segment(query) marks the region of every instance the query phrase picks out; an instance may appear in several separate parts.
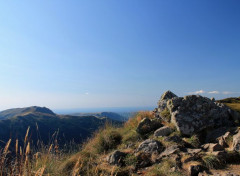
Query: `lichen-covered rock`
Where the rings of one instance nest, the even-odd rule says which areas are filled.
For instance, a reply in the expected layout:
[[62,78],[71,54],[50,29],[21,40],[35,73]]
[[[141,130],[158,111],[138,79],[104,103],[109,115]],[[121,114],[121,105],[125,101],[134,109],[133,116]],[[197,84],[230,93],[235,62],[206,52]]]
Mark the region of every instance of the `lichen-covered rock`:
[[115,151],[108,156],[107,159],[108,163],[112,165],[123,166],[124,164],[123,160],[126,155],[126,154],[117,150]]
[[187,135],[192,135],[210,127],[216,127],[225,126],[229,124],[230,123],[230,119],[229,108],[222,104],[220,104],[210,100],[209,98],[203,97],[199,95],[189,95],[191,96],[179,97],[175,97],[168,101],[167,106],[167,107],[170,111],[171,115],[171,121],[182,134]]
[[168,136],[172,131],[173,130],[169,127],[167,126],[163,126],[165,127],[162,127],[158,129],[154,132],[154,136],[158,137],[161,136]]
[[161,97],[160,102],[162,100],[166,100],[171,99],[178,96],[175,95],[175,94],[168,90],[168,91],[165,92]]
[[232,146],[234,151],[240,152],[240,131],[235,135],[233,137],[233,146]]
[[143,141],[139,146],[137,150],[137,152],[142,151],[140,152],[149,153],[159,153],[163,150],[163,146],[159,141],[151,139],[146,139],[148,140]]
[[139,134],[144,135],[156,130],[157,129],[162,126],[162,125],[158,119],[154,119],[152,120],[148,118],[144,118],[138,125],[136,130]]
[[155,117],[160,118],[161,118],[161,112],[164,111],[167,106],[167,101],[175,97],[177,97],[175,94],[170,91],[166,91],[161,97],[158,103],[158,108],[156,108],[154,112],[155,112]]

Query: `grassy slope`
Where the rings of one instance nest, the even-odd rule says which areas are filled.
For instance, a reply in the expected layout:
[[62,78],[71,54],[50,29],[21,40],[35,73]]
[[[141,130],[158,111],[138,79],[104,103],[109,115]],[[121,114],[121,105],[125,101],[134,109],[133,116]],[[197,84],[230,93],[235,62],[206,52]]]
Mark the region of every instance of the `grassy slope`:
[[240,114],[240,97],[238,98],[227,98],[222,100],[218,100],[218,102],[223,103],[234,110],[239,112]]
[[[0,140],[7,142],[10,138],[13,140],[20,139],[20,143],[24,138],[28,127],[30,127],[29,138],[33,141],[34,145],[39,140],[46,144],[50,143],[52,139],[52,135],[56,132],[58,132],[58,143],[62,145],[66,144],[72,141],[77,142],[75,143],[80,143],[84,141],[89,137],[100,127],[104,126],[104,125],[108,119],[106,118],[98,118],[94,116],[86,116],[82,117],[76,116],[61,116],[45,113],[32,112],[28,112],[15,117],[4,120],[0,120]],[[3,142],[0,142],[0,146],[4,144]]]

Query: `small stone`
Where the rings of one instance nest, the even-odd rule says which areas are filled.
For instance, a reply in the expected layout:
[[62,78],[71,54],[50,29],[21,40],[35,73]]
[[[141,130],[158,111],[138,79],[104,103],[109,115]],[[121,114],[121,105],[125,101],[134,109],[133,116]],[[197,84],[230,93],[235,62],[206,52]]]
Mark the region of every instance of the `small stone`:
[[197,154],[201,152],[203,150],[201,149],[193,149],[187,148],[187,153],[192,154]]
[[137,150],[137,151],[141,151],[147,153],[159,153],[163,150],[163,146],[162,145],[159,141],[150,139],[146,139],[148,140],[143,141],[139,146]]
[[107,159],[108,163],[112,165],[123,166],[124,164],[123,160],[126,155],[126,154],[117,150],[115,151],[107,157]]
[[169,147],[168,147],[161,153],[160,158],[163,157],[167,157],[171,155],[172,154],[179,153],[180,151],[180,150],[177,145],[173,145]]
[[163,136],[168,136],[172,131],[173,130],[169,127],[167,126],[163,126],[165,127],[162,127],[158,129],[154,132],[154,136],[158,137]]

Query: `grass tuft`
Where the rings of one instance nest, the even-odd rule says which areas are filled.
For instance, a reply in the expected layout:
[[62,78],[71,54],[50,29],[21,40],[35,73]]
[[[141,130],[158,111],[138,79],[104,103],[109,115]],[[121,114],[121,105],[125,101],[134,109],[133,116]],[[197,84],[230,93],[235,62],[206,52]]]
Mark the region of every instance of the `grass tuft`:
[[223,167],[224,163],[216,156],[211,154],[209,154],[202,157],[203,164],[208,168],[211,169],[217,169]]

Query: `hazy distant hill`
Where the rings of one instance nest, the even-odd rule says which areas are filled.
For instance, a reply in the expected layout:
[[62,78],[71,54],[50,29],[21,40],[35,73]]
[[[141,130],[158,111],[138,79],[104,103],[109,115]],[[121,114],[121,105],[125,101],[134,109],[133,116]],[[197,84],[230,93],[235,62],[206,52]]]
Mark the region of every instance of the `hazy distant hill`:
[[96,113],[74,113],[71,115],[80,116],[93,116],[100,117],[100,118],[104,117],[119,121],[125,121],[127,118],[117,113],[111,112],[98,112]]
[[55,116],[55,114],[49,109],[45,107],[41,107],[33,106],[32,107],[22,108],[16,108],[5,110],[0,112],[0,120],[14,117],[16,116],[25,115],[28,113],[37,113],[46,114],[47,116],[52,115],[50,116]]
[[[34,106],[34,107],[21,108],[11,109],[0,112],[0,118],[3,120],[0,120],[0,141],[7,141],[10,137],[13,141],[18,138],[20,140],[24,139],[26,132],[27,128],[30,127],[30,132],[29,134],[33,142],[40,140],[47,143],[51,140],[51,137],[54,132],[58,131],[58,138],[60,143],[64,144],[68,142],[73,140],[78,143],[82,142],[84,140],[92,134],[93,132],[106,123],[106,121],[111,121],[107,118],[101,118],[94,116],[80,116],[62,115],[58,115],[54,113],[49,109],[44,107],[38,107]],[[118,124],[118,121],[111,120],[114,123]]]

